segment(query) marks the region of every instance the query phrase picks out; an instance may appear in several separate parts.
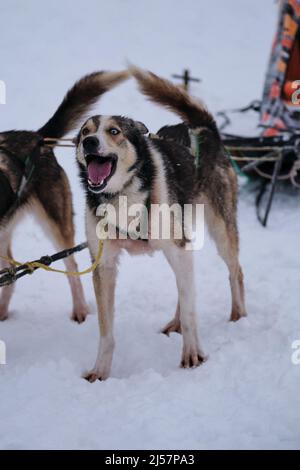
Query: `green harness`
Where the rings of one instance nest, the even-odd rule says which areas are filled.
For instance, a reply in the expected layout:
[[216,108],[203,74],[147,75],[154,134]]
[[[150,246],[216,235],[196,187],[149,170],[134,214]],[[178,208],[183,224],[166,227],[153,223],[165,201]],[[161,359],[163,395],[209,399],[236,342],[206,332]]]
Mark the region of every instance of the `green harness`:
[[202,143],[201,138],[198,133],[197,135],[193,130],[189,129],[189,133],[191,142],[191,152],[193,156],[194,154],[195,160],[195,164],[197,168],[200,166],[201,160],[201,156],[200,147]]

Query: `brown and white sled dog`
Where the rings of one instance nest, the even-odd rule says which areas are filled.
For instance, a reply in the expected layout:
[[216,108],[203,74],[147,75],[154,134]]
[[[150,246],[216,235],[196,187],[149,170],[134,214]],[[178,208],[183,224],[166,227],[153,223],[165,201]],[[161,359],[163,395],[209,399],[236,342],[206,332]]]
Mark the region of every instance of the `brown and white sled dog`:
[[[53,238],[56,248],[60,250],[74,246],[74,231],[71,192],[67,176],[57,161],[52,148],[42,145],[45,137],[59,139],[69,132],[82,124],[84,117],[102,94],[128,77],[128,72],[111,73],[107,72],[96,72],[83,78],[72,87],[55,113],[47,123],[36,132],[22,131],[0,132],[0,256],[12,258],[11,247],[11,240],[13,229],[27,211],[33,212],[38,218],[46,232]],[[84,321],[88,311],[79,277],[69,277],[73,300],[73,313],[72,318],[78,322]],[[8,309],[13,290],[13,285],[0,288],[0,320],[5,320],[8,316]],[[26,168],[26,161],[29,157],[35,160],[35,169],[18,200],[16,194],[21,184]],[[71,271],[77,271],[76,259],[72,256],[65,260],[66,268]],[[8,267],[9,263],[0,259],[0,269]]]
[[[239,244],[236,218],[237,204],[237,187],[236,176],[224,151],[214,119],[200,102],[193,99],[183,90],[151,73],[133,67],[130,72],[138,81],[141,91],[153,100],[173,110],[184,119],[183,128],[164,130],[168,135],[159,139],[144,135],[148,132],[143,124],[122,116],[95,116],[87,120],[78,135],[77,148],[77,158],[80,169],[81,179],[86,190],[87,203],[86,218],[87,237],[92,258],[96,257],[98,246],[96,227],[98,220],[96,214],[97,208],[109,204],[118,207],[120,195],[128,197],[128,204],[171,204],[205,203],[205,216],[210,232],[216,243],[219,253],[229,268],[232,299],[231,321],[245,316],[243,276],[239,261]],[[185,249],[186,238],[179,240],[172,238],[168,240],[151,239],[151,232],[147,240],[117,239],[105,239],[103,247],[103,255],[100,265],[94,273],[93,278],[98,310],[100,333],[100,344],[94,368],[85,376],[90,382],[106,379],[110,373],[114,347],[113,327],[114,315],[114,300],[118,258],[122,248],[133,254],[162,250],[175,274],[178,291],[178,303],[174,318],[162,331],[167,334],[171,332],[181,332],[183,337],[183,347],[181,365],[186,368],[200,365],[205,359],[198,338],[195,304],[195,290],[193,270],[193,252]],[[201,137],[201,164],[197,167],[188,146],[188,135],[185,130],[190,129]],[[185,145],[179,143],[184,137]]]

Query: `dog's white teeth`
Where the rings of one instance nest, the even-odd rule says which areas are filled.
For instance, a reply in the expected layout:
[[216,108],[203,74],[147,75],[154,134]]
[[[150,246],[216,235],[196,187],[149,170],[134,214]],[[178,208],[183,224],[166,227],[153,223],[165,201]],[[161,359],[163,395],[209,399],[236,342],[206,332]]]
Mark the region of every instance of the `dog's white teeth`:
[[88,180],[89,184],[92,186],[101,186],[103,184],[104,180],[105,179],[102,180],[98,183],[96,184],[94,183],[90,180]]

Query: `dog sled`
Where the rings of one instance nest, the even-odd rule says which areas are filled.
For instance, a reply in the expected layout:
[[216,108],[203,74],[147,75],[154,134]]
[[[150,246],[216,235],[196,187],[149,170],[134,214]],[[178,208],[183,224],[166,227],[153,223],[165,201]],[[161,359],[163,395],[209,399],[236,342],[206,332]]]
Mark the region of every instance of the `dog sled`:
[[[277,184],[280,180],[289,183],[294,187],[300,190],[300,0],[281,0],[278,28],[273,45],[264,88],[262,100],[252,102],[248,107],[217,113],[223,121],[220,127],[224,143],[238,172],[258,180],[260,184],[256,199],[257,216],[262,225],[266,226]],[[251,110],[259,113],[259,119],[258,126],[262,129],[260,135],[256,137],[248,137],[238,136],[226,133],[225,130],[231,122],[230,115],[234,113],[246,113]]]

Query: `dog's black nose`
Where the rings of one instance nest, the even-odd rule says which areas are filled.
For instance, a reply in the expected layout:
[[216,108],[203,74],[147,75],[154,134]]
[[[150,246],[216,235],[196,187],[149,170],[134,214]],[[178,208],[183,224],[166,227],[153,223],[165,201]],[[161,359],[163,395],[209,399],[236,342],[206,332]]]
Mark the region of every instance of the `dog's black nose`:
[[94,136],[89,136],[91,137],[86,137],[83,141],[83,146],[84,150],[88,153],[92,153],[97,152],[97,151],[99,147],[99,142],[98,138]]

